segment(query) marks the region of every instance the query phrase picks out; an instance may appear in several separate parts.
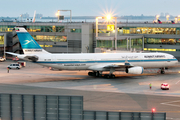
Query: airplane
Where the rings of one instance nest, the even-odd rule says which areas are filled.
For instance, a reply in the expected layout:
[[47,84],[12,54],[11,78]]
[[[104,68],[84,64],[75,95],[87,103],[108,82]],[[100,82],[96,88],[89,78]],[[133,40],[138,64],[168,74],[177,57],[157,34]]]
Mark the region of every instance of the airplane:
[[163,23],[158,19],[158,23],[161,24]]
[[157,23],[162,24],[161,20],[157,19],[159,20],[155,20],[152,22],[156,24]]
[[31,22],[35,22],[36,12],[35,10],[34,12],[33,21]]
[[172,20],[171,23],[174,24],[176,23]]
[[[175,66],[178,62],[178,61],[173,55],[165,53],[155,53],[157,52],[149,53],[84,53],[62,54],[53,54],[46,51],[42,48],[39,45],[33,38],[26,30],[25,28],[21,27],[15,27],[14,29],[16,32],[23,50],[24,54],[20,54],[9,52],[5,53],[10,54],[16,56],[20,59],[28,60],[41,65],[61,70],[89,70],[88,75],[91,76],[97,76],[95,77],[103,76],[107,78],[115,78],[115,76],[112,72],[119,71],[125,71],[126,73],[133,74],[142,74],[144,70],[144,69],[153,68],[160,68],[161,70],[161,74],[165,74],[165,68],[167,68],[171,66]],[[109,72],[109,74],[103,74],[104,70]]]

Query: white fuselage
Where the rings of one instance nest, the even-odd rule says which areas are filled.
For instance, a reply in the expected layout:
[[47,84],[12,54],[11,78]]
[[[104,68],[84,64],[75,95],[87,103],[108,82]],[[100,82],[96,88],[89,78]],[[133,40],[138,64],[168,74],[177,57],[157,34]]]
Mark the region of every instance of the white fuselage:
[[[140,66],[144,68],[161,68],[166,67],[173,66],[177,63],[178,63],[177,59],[173,56],[169,54],[163,53],[86,53],[82,53],[80,54],[41,54],[37,55],[39,59],[35,63],[41,64],[41,65],[58,69],[63,70],[91,70],[90,68],[91,66],[102,65],[108,65],[124,63],[129,63],[134,66]],[[105,71],[107,70],[102,68],[100,71]],[[119,67],[118,69],[115,70],[119,70]]]
[[163,53],[101,53],[71,54],[53,54],[49,53],[40,47],[39,45],[34,39],[27,31],[25,28],[21,27],[15,27],[14,29],[16,32],[23,50],[24,54],[18,54],[9,52],[5,52],[7,53],[16,56],[21,59],[34,61],[36,63],[40,64],[44,66],[50,67],[62,70],[90,70],[94,71],[94,73],[97,71],[110,71],[110,73],[115,72],[113,71],[124,69],[128,70],[127,72],[133,73],[134,74],[137,70],[139,74],[143,72],[143,68],[162,68],[166,67],[173,66],[177,63],[178,63],[177,59],[173,56],[169,54]]

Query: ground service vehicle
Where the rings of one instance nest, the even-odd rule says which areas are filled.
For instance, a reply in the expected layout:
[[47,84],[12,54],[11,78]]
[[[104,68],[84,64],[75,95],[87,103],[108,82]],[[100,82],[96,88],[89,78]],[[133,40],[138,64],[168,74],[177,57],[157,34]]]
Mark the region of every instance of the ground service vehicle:
[[2,62],[6,60],[5,58],[1,57],[0,58],[0,62]]
[[164,89],[169,90],[169,84],[167,83],[162,83],[161,85],[161,89],[164,90]]
[[20,69],[21,67],[21,65],[17,63],[12,63],[6,67],[10,68],[8,69]]

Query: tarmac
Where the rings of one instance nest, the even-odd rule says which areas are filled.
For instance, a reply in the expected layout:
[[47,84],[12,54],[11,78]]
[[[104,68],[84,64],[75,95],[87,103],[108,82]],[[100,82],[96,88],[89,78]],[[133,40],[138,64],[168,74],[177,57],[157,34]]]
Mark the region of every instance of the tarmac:
[[[137,75],[127,74],[123,72],[117,72],[115,73],[117,77],[114,79],[98,78],[92,77],[87,75],[88,71],[63,71],[49,70],[48,68],[40,66],[36,64],[27,62],[27,66],[18,70],[14,69],[10,69],[10,73],[7,73],[7,66],[13,61],[6,61],[4,62],[0,62],[0,89],[1,93],[31,94],[66,95],[79,95],[83,96],[84,100],[84,110],[122,111],[125,112],[151,112],[151,108],[156,108],[157,112],[167,112],[167,119],[180,120],[180,70],[179,66],[169,70],[164,74],[156,73],[159,71],[154,69],[149,71],[145,71],[145,73],[141,75]],[[170,87],[170,90],[160,90],[160,84],[165,82],[169,83]],[[153,84],[152,85],[152,90],[149,89],[149,83]]]

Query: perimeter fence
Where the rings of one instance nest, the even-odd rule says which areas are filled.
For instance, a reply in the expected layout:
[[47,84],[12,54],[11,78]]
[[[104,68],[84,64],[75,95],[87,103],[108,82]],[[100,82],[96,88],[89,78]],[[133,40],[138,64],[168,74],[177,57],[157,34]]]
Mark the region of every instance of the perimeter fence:
[[166,120],[166,113],[162,113],[140,112],[120,112],[98,111],[91,111],[83,110],[83,97],[81,96],[69,96],[47,95],[41,95],[19,94],[0,94],[0,120]]

